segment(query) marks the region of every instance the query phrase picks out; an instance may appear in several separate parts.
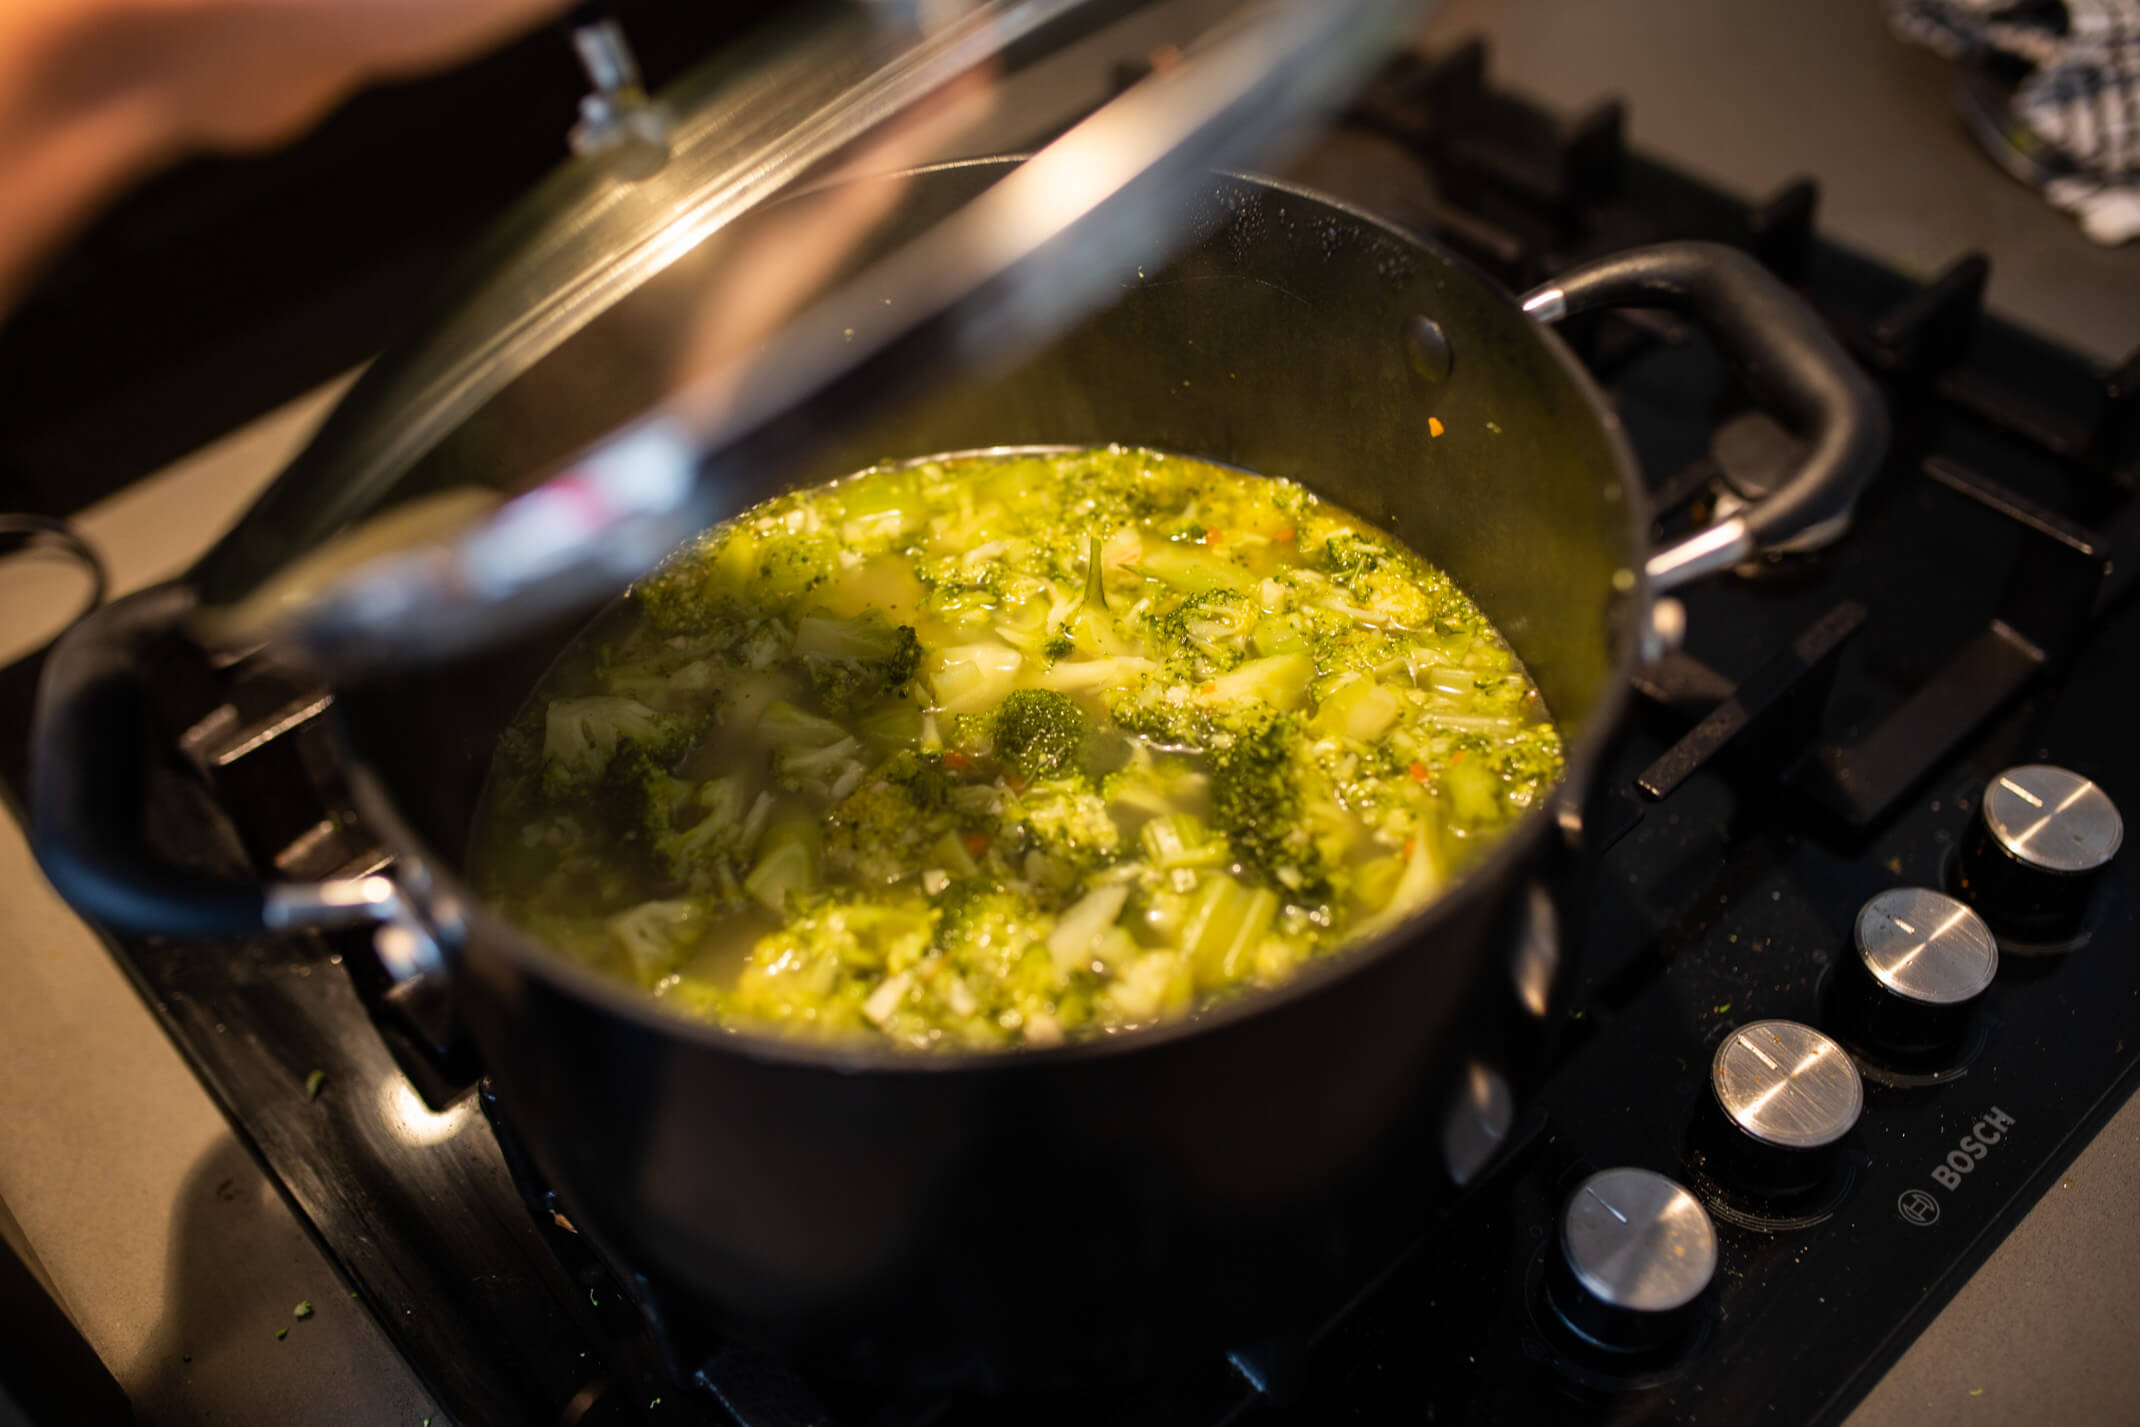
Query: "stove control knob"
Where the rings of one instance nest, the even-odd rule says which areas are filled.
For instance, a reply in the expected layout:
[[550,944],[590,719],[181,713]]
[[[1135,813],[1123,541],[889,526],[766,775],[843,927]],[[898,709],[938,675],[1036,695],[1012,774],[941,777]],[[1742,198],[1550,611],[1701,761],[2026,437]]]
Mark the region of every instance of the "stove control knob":
[[1963,845],[1960,867],[1961,891],[2001,937],[2024,943],[2053,944],[2071,940],[2083,928],[2093,888],[2103,867],[2115,856],[2122,841],[2122,819],[2115,805],[2098,785],[2077,773],[2056,766],[2037,764],[2010,768],[1991,780]]
[[1559,1238],[1549,1262],[1545,1292],[1554,1311],[1582,1340],[1615,1353],[1647,1352],[1685,1341],[1696,1320],[1698,1301],[1717,1270],[1718,1244],[1712,1221],[1695,1196],[1673,1180],[1647,1169],[1620,1166],[1593,1174],[1577,1187],[1562,1210]]
[[1700,1142],[1706,1166],[1721,1183],[1766,1198],[1781,1199],[1819,1189],[1835,1174],[1839,1142],[1855,1126],[1863,1107],[1863,1084],[1853,1060],[1836,1041],[1807,1025],[1785,1020],[1762,1020],[1739,1027],[1727,1034],[1713,1060]]
[[1846,960],[1836,980],[1835,1014],[1845,1033],[1871,1050],[1916,1055],[1952,1048],[1962,1039],[1974,1001],[1990,986],[1998,968],[1998,950],[1992,932],[1969,906],[1937,891],[1919,887],[1895,887],[1873,896],[1860,910],[1854,926],[1855,956]]

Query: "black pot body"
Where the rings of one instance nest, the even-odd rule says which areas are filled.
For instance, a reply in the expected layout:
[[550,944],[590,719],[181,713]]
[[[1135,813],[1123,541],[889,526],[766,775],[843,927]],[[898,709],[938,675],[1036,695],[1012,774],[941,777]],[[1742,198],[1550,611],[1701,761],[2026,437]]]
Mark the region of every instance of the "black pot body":
[[[956,384],[829,452],[798,484],[889,459],[1003,444],[1143,444],[1294,478],[1391,531],[1448,569],[1494,619],[1537,678],[1571,748],[1570,784],[1454,889],[1398,933],[1180,1026],[1047,1052],[951,1059],[829,1052],[689,1025],[547,953],[466,900],[455,875],[494,740],[568,630],[442,670],[343,692],[339,705],[362,800],[449,924],[460,920],[456,997],[515,1128],[581,1225],[741,1330],[835,1369],[881,1378],[1054,1383],[1126,1375],[1187,1340],[1269,1332],[1425,1227],[1458,1178],[1487,1123],[1466,1125],[1482,1074],[1500,1078],[1521,1104],[1571,959],[1554,948],[1553,907],[1569,905],[1580,790],[1617,718],[1644,599],[1632,473],[1611,419],[1565,349],[1457,259],[1322,199],[1247,179],[1217,179],[1194,199],[1197,240],[1185,255],[1125,275],[1121,302],[1020,364]],[[691,255],[554,352],[429,457],[434,481],[559,454],[655,396],[666,321],[721,245]],[[906,199],[917,219],[953,204],[1000,172],[979,163],[922,174]]]

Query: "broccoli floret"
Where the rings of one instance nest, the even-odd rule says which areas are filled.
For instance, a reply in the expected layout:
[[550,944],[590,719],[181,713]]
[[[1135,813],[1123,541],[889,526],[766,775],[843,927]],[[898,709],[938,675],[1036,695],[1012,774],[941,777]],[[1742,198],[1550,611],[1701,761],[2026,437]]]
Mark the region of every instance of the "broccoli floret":
[[730,616],[733,601],[714,579],[708,562],[710,545],[693,544],[673,556],[661,568],[632,586],[631,598],[648,625],[662,636],[695,635],[717,628]]
[[1202,678],[1237,666],[1243,658],[1248,634],[1262,616],[1258,604],[1235,590],[1220,588],[1188,596],[1166,612],[1151,618],[1150,629],[1154,641],[1164,650],[1171,669],[1184,678]]
[[733,648],[733,655],[745,668],[761,672],[772,667],[788,654],[795,639],[786,625],[776,618],[762,618],[751,621],[742,631]]
[[614,695],[552,700],[545,713],[541,779],[545,793],[554,798],[588,790],[598,784],[618,748],[633,744],[658,762],[670,763],[687,751],[701,729],[701,721],[686,716],[660,713],[635,700]]
[[717,893],[725,901],[733,901],[739,893],[742,872],[773,808],[773,795],[764,792],[746,805],[745,788],[738,778],[718,778],[707,781],[671,815],[670,827],[655,832],[652,849],[667,875],[697,894]]
[[771,765],[775,781],[785,790],[811,794],[833,801],[846,797],[859,784],[866,773],[860,741],[844,736],[839,742],[821,748],[787,747],[775,749]]
[[1355,587],[1362,578],[1375,572],[1381,565],[1384,552],[1378,544],[1357,533],[1341,531],[1331,535],[1325,542],[1317,566],[1335,581],[1348,587]]
[[954,782],[938,761],[908,751],[894,756],[867,777],[859,787],[832,809],[828,821],[825,853],[828,866],[837,874],[872,884],[888,883],[926,868],[929,848],[963,823],[949,796]]
[[1046,997],[1056,989],[1057,976],[1045,943],[1055,921],[1017,891],[977,881],[955,884],[938,902],[940,913],[934,939],[935,947],[971,988]]
[[865,770],[862,744],[839,723],[812,715],[783,700],[770,705],[760,717],[756,728],[760,740],[773,746],[771,767],[776,782],[788,791],[806,792],[834,801],[845,797],[860,782]]
[[1210,824],[1226,836],[1240,861],[1262,878],[1294,893],[1314,898],[1328,896],[1331,881],[1321,851],[1304,819],[1303,775],[1309,768],[1297,723],[1291,716],[1240,708],[1211,743]]
[[648,901],[609,918],[603,925],[610,944],[642,985],[651,986],[674,972],[700,943],[709,923],[709,908],[695,899]]
[[694,785],[669,773],[667,767],[640,744],[625,742],[610,759],[590,797],[592,804],[621,838],[650,846],[673,832],[677,812],[691,796]]
[[913,627],[895,624],[876,612],[867,612],[853,619],[841,620],[805,617],[797,622],[793,650],[819,700],[829,712],[840,715],[864,709],[905,688],[914,677],[921,659],[921,646]]
[[825,1034],[851,1034],[890,1022],[914,980],[913,969],[929,948],[935,929],[934,911],[919,902],[851,901],[828,897],[794,911],[785,927],[756,942],[728,1005],[743,1015]]
[[1185,684],[1170,683],[1161,678],[1148,677],[1111,695],[1108,707],[1110,717],[1122,729],[1157,744],[1177,748],[1201,747],[1207,732],[1206,710],[1196,702],[1193,690]]
[[1081,777],[1072,776],[1037,782],[1006,799],[1001,815],[1001,827],[1016,838],[1016,845],[1025,852],[1040,854],[1072,875],[1051,880],[1065,884],[1114,859],[1121,849],[1121,830],[1109,813],[1107,802]]
[[1009,694],[996,709],[990,733],[995,754],[1028,780],[1055,775],[1074,766],[1091,729],[1091,720],[1075,702],[1060,692],[1044,689],[1019,689]]
[[1304,654],[1284,654],[1249,660],[1231,671],[1196,685],[1155,677],[1142,680],[1110,698],[1109,714],[1122,729],[1160,744],[1180,748],[1206,747],[1239,721],[1253,723],[1266,715],[1293,710],[1302,702],[1315,671],[1314,661]]

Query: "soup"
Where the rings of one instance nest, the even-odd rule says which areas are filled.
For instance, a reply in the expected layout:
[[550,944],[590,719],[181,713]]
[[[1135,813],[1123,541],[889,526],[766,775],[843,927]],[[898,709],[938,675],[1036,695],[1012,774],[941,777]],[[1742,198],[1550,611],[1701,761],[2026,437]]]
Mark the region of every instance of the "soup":
[[876,1039],[915,1049],[1043,1046],[1146,1026],[1290,976],[1303,964],[1391,927],[1422,906],[1547,792],[1562,771],[1562,746],[1533,682],[1482,614],[1443,573],[1396,541],[1292,483],[1135,448],[969,454],[881,468],[762,504],[681,550],[566,649],[501,741],[475,831],[470,864],[477,889],[531,934],[689,1014],[743,1029]]

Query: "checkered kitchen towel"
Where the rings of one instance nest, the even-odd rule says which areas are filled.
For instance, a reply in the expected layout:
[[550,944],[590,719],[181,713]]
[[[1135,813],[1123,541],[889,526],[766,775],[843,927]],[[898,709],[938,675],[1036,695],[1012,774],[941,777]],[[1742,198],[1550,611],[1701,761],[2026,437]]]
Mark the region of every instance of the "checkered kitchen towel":
[[1888,18],[1897,34],[1959,62],[1981,67],[2022,68],[2026,72],[2009,96],[2002,88],[1990,99],[1981,86],[1964,92],[1964,112],[1977,134],[2007,168],[2034,184],[2058,207],[2075,215],[2090,239],[2112,246],[2140,236],[2140,0],[1887,0]]

